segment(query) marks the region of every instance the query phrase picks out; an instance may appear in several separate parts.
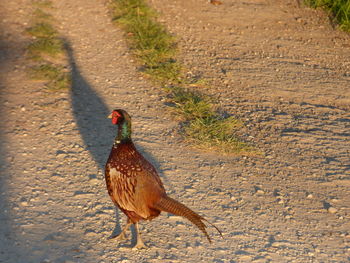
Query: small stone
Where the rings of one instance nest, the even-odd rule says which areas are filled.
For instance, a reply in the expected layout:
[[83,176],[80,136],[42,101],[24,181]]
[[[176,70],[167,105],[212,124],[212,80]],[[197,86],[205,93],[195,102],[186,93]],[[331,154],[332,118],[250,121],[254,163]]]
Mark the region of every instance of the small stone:
[[334,214],[338,211],[337,209],[333,207],[329,207],[328,210],[329,213]]
[[308,199],[312,199],[313,197],[313,195],[312,194],[308,194],[307,197]]
[[91,179],[88,181],[92,184],[98,184],[99,182],[99,180],[97,179]]
[[96,233],[92,231],[86,231],[85,234],[85,236],[90,237],[92,237],[96,235]]
[[184,219],[180,216],[176,216],[172,215],[169,214],[168,218],[172,220],[178,221],[182,221]]
[[261,195],[265,194],[265,192],[263,190],[259,189],[256,191],[256,194]]
[[252,256],[248,255],[241,255],[243,256],[239,256],[239,259],[242,261],[246,261],[247,262],[252,261]]
[[62,159],[66,157],[66,153],[62,151],[61,152],[60,150],[56,152],[56,157]]
[[21,206],[28,206],[28,202],[27,201],[23,201],[19,204],[21,204]]

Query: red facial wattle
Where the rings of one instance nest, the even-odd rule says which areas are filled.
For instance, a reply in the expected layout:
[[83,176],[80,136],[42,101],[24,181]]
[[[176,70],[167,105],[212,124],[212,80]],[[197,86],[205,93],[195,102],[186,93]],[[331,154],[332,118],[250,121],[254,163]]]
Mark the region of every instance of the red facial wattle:
[[121,117],[121,115],[116,111],[115,110],[112,114],[112,124],[116,125],[118,122],[119,117]]

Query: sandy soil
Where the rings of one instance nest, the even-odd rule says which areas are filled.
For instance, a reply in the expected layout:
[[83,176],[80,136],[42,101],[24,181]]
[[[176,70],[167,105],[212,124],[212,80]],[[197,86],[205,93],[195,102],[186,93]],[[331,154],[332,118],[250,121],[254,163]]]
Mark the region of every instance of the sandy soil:
[[[181,58],[189,69],[188,74],[206,79],[212,85],[203,91],[216,96],[221,106],[229,113],[242,119],[247,126],[240,135],[259,149],[262,155],[253,157],[223,156],[194,149],[184,143],[177,132],[177,124],[166,111],[162,92],[141,76],[123,38],[123,32],[112,24],[105,0],[54,1],[55,8],[52,12],[62,35],[69,44],[69,65],[73,73],[73,88],[56,94],[45,91],[42,83],[30,81],[25,74],[28,64],[24,57],[24,48],[29,39],[23,32],[30,20],[31,6],[29,0],[1,1],[1,62],[0,73],[1,97],[0,108],[1,112],[0,147],[1,154],[0,233],[0,262],[273,262],[348,262],[350,258],[350,92],[349,35],[333,29],[325,16],[314,10],[297,7],[297,1],[271,1],[267,0],[223,1],[223,5],[215,6],[206,1],[149,1],[161,14],[160,19],[179,40]],[[225,236],[223,240],[212,230],[213,244],[209,244],[197,229],[181,218],[166,214],[142,225],[143,236],[150,250],[130,251],[131,242],[118,244],[107,237],[120,228],[116,221],[126,222],[124,216],[115,210],[105,189],[103,169],[115,132],[105,115],[115,107],[125,108],[133,117],[134,140],[140,150],[155,164],[170,195],[197,211],[220,228]]]

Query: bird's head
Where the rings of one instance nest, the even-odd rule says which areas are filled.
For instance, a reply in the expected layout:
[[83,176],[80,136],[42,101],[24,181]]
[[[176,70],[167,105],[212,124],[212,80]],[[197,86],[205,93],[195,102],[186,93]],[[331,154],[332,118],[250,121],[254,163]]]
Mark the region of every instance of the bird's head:
[[107,117],[110,118],[111,118],[112,124],[117,125],[123,123],[125,121],[130,121],[130,119],[131,119],[129,115],[125,110],[120,109],[116,109],[112,111],[112,113]]
[[120,109],[116,109],[112,111],[112,113],[107,117],[112,119],[112,124],[117,125],[118,132],[115,140],[115,144],[119,144],[122,141],[127,141],[131,140],[131,118],[128,113],[124,110]]

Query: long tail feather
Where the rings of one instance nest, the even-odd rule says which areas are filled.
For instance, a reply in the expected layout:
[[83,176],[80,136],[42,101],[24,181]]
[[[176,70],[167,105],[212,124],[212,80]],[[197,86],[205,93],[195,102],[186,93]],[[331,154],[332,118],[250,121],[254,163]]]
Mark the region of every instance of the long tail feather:
[[179,202],[167,196],[166,196],[164,197],[163,197],[156,203],[154,207],[162,211],[171,213],[176,215],[185,217],[186,218],[199,228],[204,234],[207,238],[211,244],[211,240],[206,230],[206,225],[202,222],[204,221],[208,222],[211,225],[219,232],[222,237],[222,234],[218,228],[212,224],[207,221],[207,220]]

